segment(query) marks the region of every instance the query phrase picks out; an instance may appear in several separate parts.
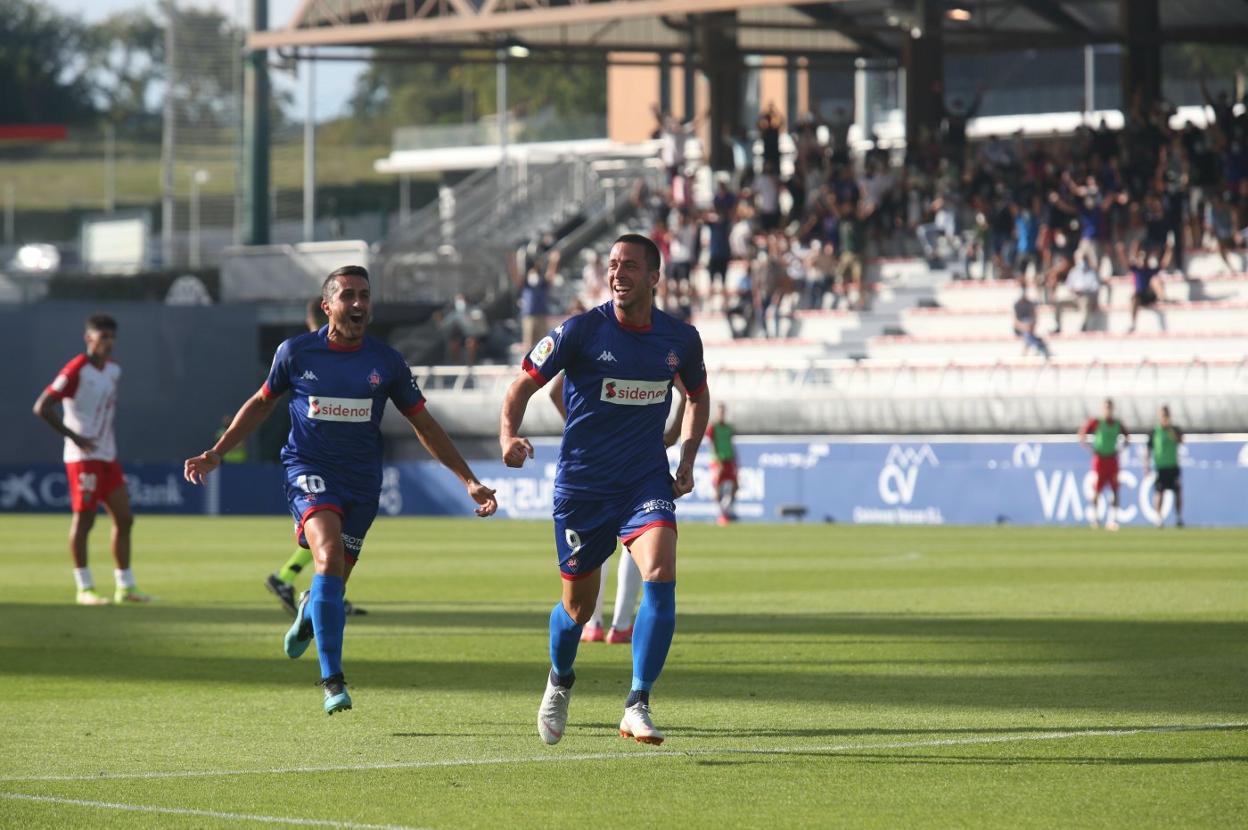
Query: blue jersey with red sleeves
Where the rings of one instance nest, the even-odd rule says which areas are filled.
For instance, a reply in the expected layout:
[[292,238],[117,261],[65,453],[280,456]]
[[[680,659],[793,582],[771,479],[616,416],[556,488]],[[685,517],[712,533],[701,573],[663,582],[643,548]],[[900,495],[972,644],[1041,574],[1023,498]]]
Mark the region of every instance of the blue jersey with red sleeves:
[[565,321],[541,340],[524,360],[522,368],[543,386],[561,370],[565,373],[564,400],[567,416],[555,478],[555,495],[573,498],[604,498],[631,490],[648,477],[670,474],[663,436],[674,376],[679,374],[691,399],[697,399],[707,388],[701,340],[696,328],[654,308],[650,326],[634,327],[619,323],[611,301]]
[[357,494],[376,497],[381,487],[382,438],[379,426],[388,399],[406,415],[416,414],[426,402],[401,354],[367,334],[359,347],[347,350],[330,342],[327,337],[328,326],[320,329],[284,341],[276,351],[270,372],[262,390],[266,398],[291,392],[289,407],[292,427],[280,457],[289,472],[333,473],[335,478]]

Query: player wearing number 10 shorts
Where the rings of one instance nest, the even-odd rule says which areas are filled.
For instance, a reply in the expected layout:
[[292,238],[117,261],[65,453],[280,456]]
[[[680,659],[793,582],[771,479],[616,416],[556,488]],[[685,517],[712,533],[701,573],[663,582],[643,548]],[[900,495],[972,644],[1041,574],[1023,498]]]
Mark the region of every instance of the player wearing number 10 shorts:
[[497,507],[493,491],[480,483],[443,429],[426,409],[425,400],[401,354],[364,332],[371,317],[371,292],[366,269],[348,265],[331,273],[322,287],[322,307],[330,321],[323,329],[293,337],[278,346],[266,383],[242,407],[212,449],[185,461],[186,479],[198,483],[221,463],[221,457],[259,426],[288,391],[292,427],[281,455],[287,476],[286,489],[298,544],[312,550],[316,572],[309,591],[301,596],[295,620],[284,640],[286,655],[296,659],[316,639],[326,714],[352,708],[341,665],[345,613],[344,600],[345,584],[362,551],[364,539],[377,513],[382,477],[382,438],[379,426],[388,399],[403,413],[430,454],[459,477],[482,517],[493,514]]

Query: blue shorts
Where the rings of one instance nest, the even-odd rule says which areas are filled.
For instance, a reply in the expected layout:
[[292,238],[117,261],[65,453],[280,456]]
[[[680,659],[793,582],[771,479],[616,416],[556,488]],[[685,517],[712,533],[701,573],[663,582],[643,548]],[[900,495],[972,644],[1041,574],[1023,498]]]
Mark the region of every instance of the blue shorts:
[[298,544],[305,549],[309,546],[303,531],[304,524],[310,515],[322,510],[329,510],[338,514],[342,522],[342,538],[346,555],[352,559],[358,559],[366,535],[379,509],[379,492],[368,496],[335,483],[332,472],[313,471],[310,467],[286,468],[286,491],[289,507],[295,526],[295,534]]
[[617,536],[626,547],[648,530],[655,527],[676,528],[675,509],[670,476],[647,480],[623,496],[595,500],[554,497],[554,532],[558,561],[562,577],[566,580],[577,580],[594,574],[615,550]]

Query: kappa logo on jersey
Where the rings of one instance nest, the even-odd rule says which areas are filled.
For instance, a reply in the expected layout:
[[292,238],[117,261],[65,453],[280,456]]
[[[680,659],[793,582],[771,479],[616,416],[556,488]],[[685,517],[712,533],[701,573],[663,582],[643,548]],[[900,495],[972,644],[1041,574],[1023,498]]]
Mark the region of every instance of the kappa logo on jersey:
[[600,400],[620,405],[647,405],[665,402],[670,384],[666,381],[651,381],[604,378]]
[[375,390],[382,382],[381,374],[374,368],[367,378],[371,388]]
[[314,372],[310,370],[306,370],[300,378],[301,380],[310,381],[319,381],[319,379]]
[[670,370],[674,371],[680,366],[680,360],[674,351],[669,351],[669,352],[666,358],[666,363]]
[[609,351],[605,350],[598,356],[597,360],[600,362],[606,362],[613,363],[617,362],[615,356]]
[[313,420],[340,422],[367,422],[371,420],[373,403],[372,398],[349,398],[309,397],[309,405],[307,417]]
[[553,352],[555,345],[554,340],[551,336],[547,335],[535,346],[530,355],[530,358],[534,364],[539,367],[543,365]]

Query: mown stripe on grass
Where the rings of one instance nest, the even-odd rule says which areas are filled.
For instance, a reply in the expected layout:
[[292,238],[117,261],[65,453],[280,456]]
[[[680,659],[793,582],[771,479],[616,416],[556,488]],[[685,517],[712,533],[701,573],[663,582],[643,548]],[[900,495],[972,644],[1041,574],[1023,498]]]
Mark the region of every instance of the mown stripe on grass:
[[858,743],[769,748],[696,748],[619,752],[552,754],[510,757],[454,758],[360,764],[226,770],[150,771],[142,772],[0,777],[0,783],[74,782],[265,775],[483,766],[508,764],[621,760],[675,759],[727,755],[799,755],[974,745],[1037,741],[1047,741],[1087,737],[1124,737],[1142,734],[1227,731],[1248,728],[1248,721],[1204,724],[1182,724],[1136,727],[1067,730],[1042,733],[1011,733],[958,738],[930,739],[883,743]]
[[106,809],[133,812],[202,817],[226,820],[297,826],[340,828],[351,830],[420,830],[416,828],[401,825],[364,823],[326,819],[316,819],[227,812],[199,809],[155,806],[15,793],[0,793],[0,798],[14,800],[96,809]]

